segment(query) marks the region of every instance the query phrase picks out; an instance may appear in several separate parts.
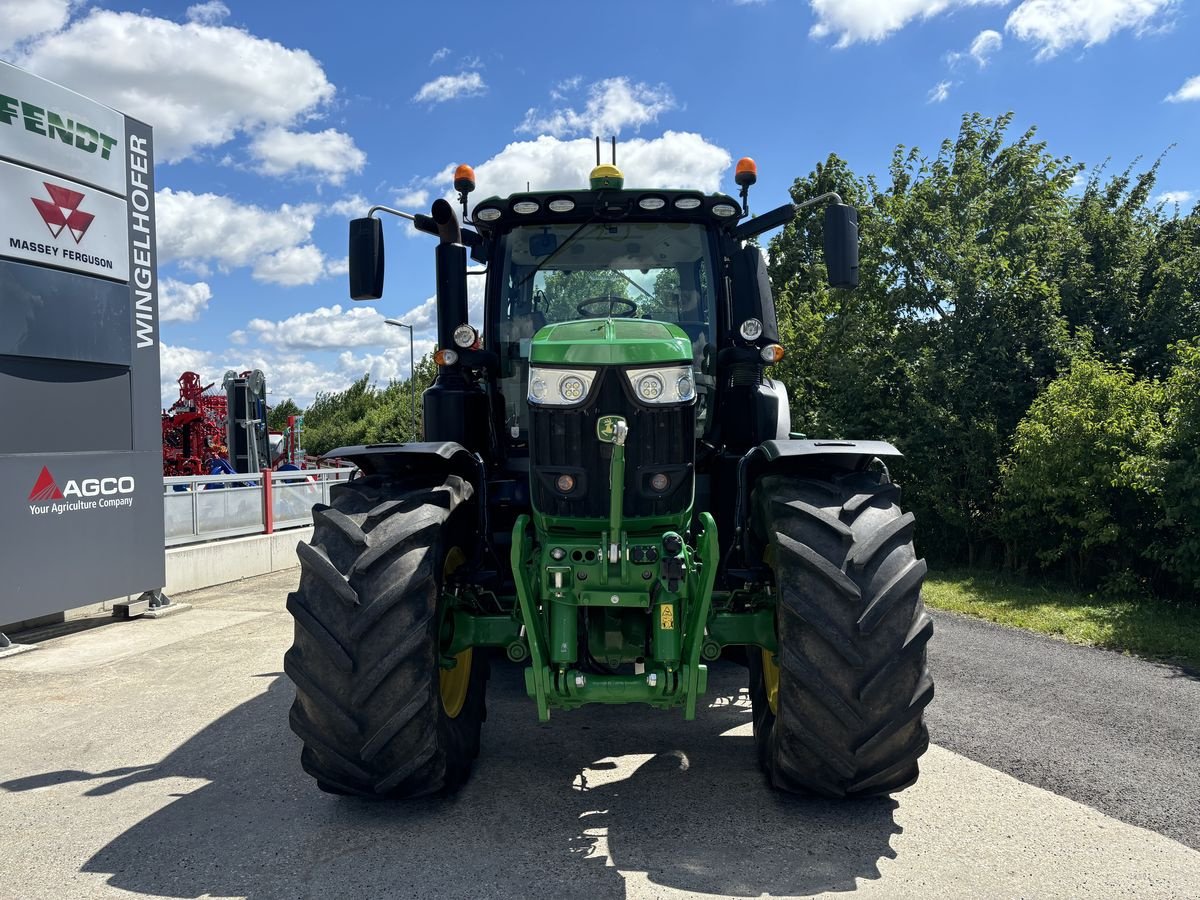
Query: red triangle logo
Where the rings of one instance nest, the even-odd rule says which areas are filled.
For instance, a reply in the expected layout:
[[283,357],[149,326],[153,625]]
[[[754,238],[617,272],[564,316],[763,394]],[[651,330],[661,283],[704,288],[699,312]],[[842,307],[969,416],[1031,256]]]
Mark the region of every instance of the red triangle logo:
[[29,496],[29,501],[47,501],[64,499],[64,496],[47,467],[44,466]]

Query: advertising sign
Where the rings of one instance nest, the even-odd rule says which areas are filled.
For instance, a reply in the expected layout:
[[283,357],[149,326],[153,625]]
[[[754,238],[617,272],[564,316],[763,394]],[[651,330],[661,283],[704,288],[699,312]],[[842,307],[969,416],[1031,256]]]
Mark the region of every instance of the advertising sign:
[[0,497],[0,627],[80,606],[162,588],[165,576],[153,154],[150,126],[9,65],[0,65],[0,345]]
[[124,164],[125,118],[122,114],[60,86],[0,61],[0,157],[25,164],[36,161],[38,168],[122,195],[127,191]]
[[125,201],[97,189],[10,163],[0,161],[0,197],[5,198],[5,214],[0,221],[0,252],[7,257],[124,281],[129,279],[128,227]]

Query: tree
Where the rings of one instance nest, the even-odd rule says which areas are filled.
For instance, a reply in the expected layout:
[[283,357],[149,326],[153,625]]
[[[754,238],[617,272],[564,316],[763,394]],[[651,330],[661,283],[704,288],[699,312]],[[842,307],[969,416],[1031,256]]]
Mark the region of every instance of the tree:
[[283,432],[287,427],[289,417],[301,415],[302,411],[292,399],[288,399],[277,405],[270,408],[268,412],[268,430],[272,432]]
[[902,146],[894,152],[887,188],[855,178],[835,156],[792,187],[796,201],[833,189],[860,208],[860,289],[848,295],[825,288],[819,216],[802,217],[771,242],[771,270],[783,334],[793,361],[777,368],[792,393],[798,429],[825,437],[878,437],[896,440],[907,456],[897,473],[908,476],[908,498],[922,519],[925,538],[947,555],[973,560],[978,550],[995,540],[994,503],[999,463],[1016,426],[1038,392],[1068,359],[1068,333],[1060,313],[1057,277],[1069,224],[1068,190],[1079,167],[1049,153],[1032,128],[1010,141],[1011,114],[992,119],[977,115],[964,116],[957,139],[944,142],[933,160]]
[[377,391],[370,383],[369,374],[365,374],[346,389],[338,392],[319,392],[305,414],[304,447],[310,454],[319,455],[337,447],[363,443],[366,436],[368,413],[375,404]]
[[579,270],[552,270],[545,273],[544,286],[545,299],[541,310],[549,323],[579,318],[578,304],[592,298],[612,296],[631,299],[627,293],[631,285],[616,271]]
[[1163,449],[1162,490],[1163,516],[1159,541],[1152,549],[1151,556],[1161,562],[1189,594],[1200,589],[1200,342],[1176,344],[1172,349],[1175,365],[1165,384],[1167,427]]

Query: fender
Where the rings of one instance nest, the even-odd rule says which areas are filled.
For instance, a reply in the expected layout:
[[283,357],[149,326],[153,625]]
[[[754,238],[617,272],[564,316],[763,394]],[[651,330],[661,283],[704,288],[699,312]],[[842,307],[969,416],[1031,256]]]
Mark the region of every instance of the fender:
[[432,442],[388,443],[340,447],[323,454],[322,459],[338,459],[353,463],[366,475],[378,474],[397,475],[426,473],[457,474],[475,484],[476,490],[480,490],[480,461],[461,444],[452,441]]
[[902,453],[889,442],[874,440],[831,440],[787,439],[765,441],[758,448],[767,469],[779,470],[796,463],[823,463],[834,469],[855,470],[864,468],[876,457],[903,457]]
[[[750,492],[754,483],[762,476],[775,472],[799,472],[808,471],[816,475],[823,475],[833,471],[849,472],[865,469],[874,460],[881,457],[899,458],[904,455],[890,443],[876,440],[839,440],[777,439],[764,442],[746,452],[738,461],[737,472],[732,552],[735,548],[741,555],[743,568],[749,565],[747,540]],[[730,569],[731,574],[742,574]]]

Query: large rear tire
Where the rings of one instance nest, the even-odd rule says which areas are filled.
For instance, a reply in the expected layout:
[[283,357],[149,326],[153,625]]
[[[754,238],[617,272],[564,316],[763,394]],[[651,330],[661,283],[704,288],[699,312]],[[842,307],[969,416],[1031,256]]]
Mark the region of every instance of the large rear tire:
[[774,786],[785,791],[835,797],[884,795],[910,786],[918,778],[918,760],[929,744],[922,712],[933,697],[933,683],[926,666],[926,645],[934,629],[920,596],[927,565],[915,555],[912,542],[913,516],[898,509],[899,490],[878,473],[858,472],[827,480],[775,475],[763,478],[753,492],[754,529],[762,543],[776,583],[778,654],[752,651],[749,655],[754,728],[760,762]]
[[313,542],[298,546],[302,574],[298,589],[288,597],[287,606],[295,621],[295,642],[285,657],[285,671],[297,688],[290,716],[291,729],[304,741],[301,763],[322,789],[333,793],[396,799],[416,797],[455,788],[465,781],[478,751],[487,674],[487,657],[466,650],[451,670],[440,667],[438,598],[445,574],[464,557],[459,546],[468,546],[473,516],[464,516],[472,485],[453,475],[442,480],[369,476],[334,488],[330,506],[315,507]]

